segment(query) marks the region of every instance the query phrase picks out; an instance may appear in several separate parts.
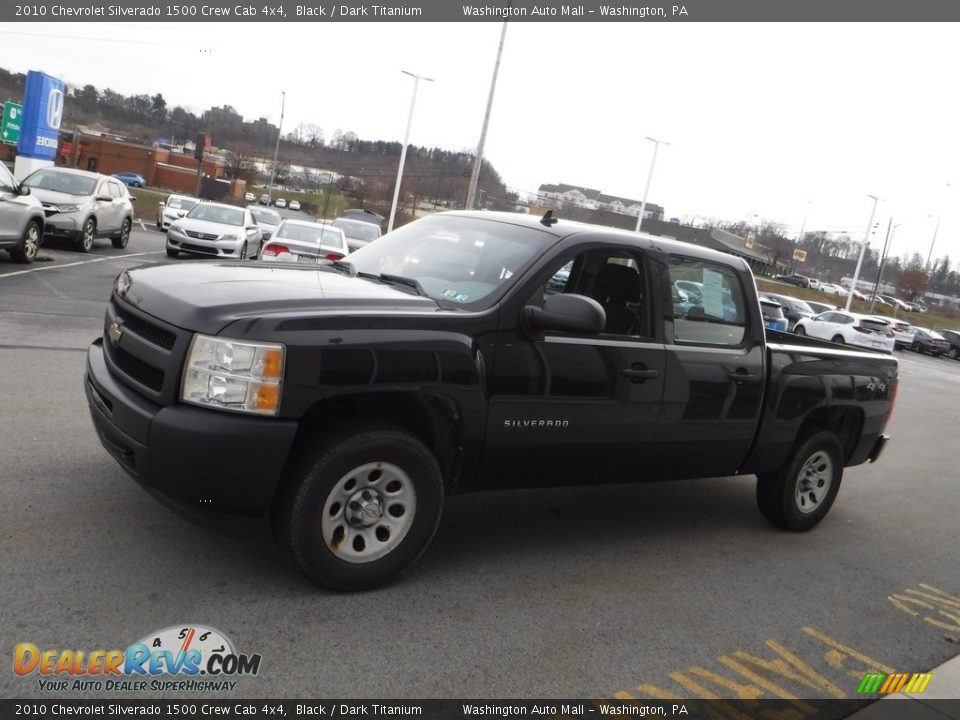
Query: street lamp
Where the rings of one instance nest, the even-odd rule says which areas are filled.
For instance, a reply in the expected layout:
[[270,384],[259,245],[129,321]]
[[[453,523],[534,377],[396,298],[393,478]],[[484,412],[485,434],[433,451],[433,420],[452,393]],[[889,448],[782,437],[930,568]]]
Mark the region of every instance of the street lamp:
[[[925,267],[927,273],[932,273],[931,263],[932,253],[936,240],[942,216],[942,202],[941,205],[941,210],[938,212],[937,219]],[[949,191],[951,184],[947,182],[946,187]]]
[[282,130],[282,124],[284,115],[285,103],[285,91],[281,91],[282,100],[280,121],[278,127],[278,133],[275,147],[275,151],[268,190],[268,205],[272,204],[272,193],[274,182],[276,175],[276,171],[279,147]]
[[503,24],[493,73],[480,137],[470,177],[465,205],[466,210],[473,209],[483,157],[486,136],[493,103],[507,26],[506,20]]
[[414,84],[404,140],[401,153],[389,220],[387,229],[388,233],[393,229],[398,202],[403,171],[416,99],[419,82],[421,80],[432,82],[433,79],[403,70],[401,72],[414,78]]
[[[897,228],[904,224],[912,220],[902,221],[893,225],[893,218],[891,217],[888,223],[888,229],[879,265],[869,312],[873,314],[875,306],[883,271],[885,267],[885,262],[888,256],[888,250],[893,242]],[[923,218],[931,218],[932,214],[927,214]]]
[[648,195],[659,147],[662,144],[669,145],[669,142],[663,141],[647,136],[646,139],[654,142],[654,150],[649,170],[646,184],[636,228],[637,233],[640,231],[647,203]]
[[869,221],[868,222],[860,254],[856,266],[851,286],[851,290],[847,297],[845,309],[849,313],[857,284],[859,274],[869,240],[874,218],[878,203],[881,199],[875,196],[869,195],[866,197],[873,198],[873,203]]

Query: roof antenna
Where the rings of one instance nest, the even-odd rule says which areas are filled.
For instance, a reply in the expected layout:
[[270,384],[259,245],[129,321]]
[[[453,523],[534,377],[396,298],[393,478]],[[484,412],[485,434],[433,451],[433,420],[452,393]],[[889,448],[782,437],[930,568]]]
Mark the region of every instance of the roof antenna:
[[558,223],[559,219],[554,216],[554,211],[550,209],[545,212],[545,213],[541,219],[540,223],[548,227],[550,227]]

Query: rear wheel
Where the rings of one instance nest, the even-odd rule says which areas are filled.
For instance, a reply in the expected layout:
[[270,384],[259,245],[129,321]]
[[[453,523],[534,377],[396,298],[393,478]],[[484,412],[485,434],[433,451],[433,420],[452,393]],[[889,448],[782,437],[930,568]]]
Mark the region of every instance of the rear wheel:
[[832,339],[832,343],[843,345],[845,342],[843,336],[839,334],[836,334]]
[[85,221],[81,230],[80,235],[76,242],[77,249],[88,254],[92,250],[96,231],[96,221],[91,217]]
[[125,218],[122,224],[118,235],[111,238],[112,246],[117,249],[122,249],[127,247],[129,239],[132,223],[131,218]]
[[788,530],[803,531],[811,529],[823,519],[832,505],[839,490],[843,472],[843,453],[841,444],[836,435],[828,431],[819,431],[807,436],[796,448],[777,472],[757,476],[757,501],[761,514],[771,523]]
[[795,334],[799,336],[805,336],[806,332],[803,326],[796,326],[794,330]]
[[950,359],[958,359],[958,348],[955,346],[951,346],[947,354]]
[[293,473],[291,486],[279,517],[280,543],[291,553],[302,572],[314,582],[331,590],[361,590],[383,585],[414,562],[426,548],[437,529],[443,502],[443,488],[440,470],[431,452],[419,439],[402,429],[387,424],[365,424],[333,436],[303,456]]
[[32,263],[36,256],[40,245],[42,236],[39,224],[35,221],[31,221],[25,230],[20,246],[16,249],[10,251],[10,255],[15,262],[27,264]]

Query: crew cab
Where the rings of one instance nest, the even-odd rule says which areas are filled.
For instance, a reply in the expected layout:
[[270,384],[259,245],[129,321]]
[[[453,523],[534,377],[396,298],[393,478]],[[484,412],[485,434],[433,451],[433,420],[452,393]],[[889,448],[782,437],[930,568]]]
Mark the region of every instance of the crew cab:
[[[385,583],[420,557],[435,533],[446,496],[477,490],[755,475],[759,512],[773,524],[792,531],[810,530],[825,517],[839,490],[843,469],[879,458],[897,387],[896,359],[766,330],[750,268],[742,259],[691,245],[626,231],[523,215],[491,212],[449,212],[418,219],[339,261],[310,265],[240,261],[147,267],[125,271],[114,281],[102,335],[89,348],[84,385],[92,418],[102,444],[127,473],[158,499],[203,523],[221,526],[269,526],[303,572],[316,583],[335,590],[364,589]],[[700,283],[699,304],[675,291],[677,281]]]

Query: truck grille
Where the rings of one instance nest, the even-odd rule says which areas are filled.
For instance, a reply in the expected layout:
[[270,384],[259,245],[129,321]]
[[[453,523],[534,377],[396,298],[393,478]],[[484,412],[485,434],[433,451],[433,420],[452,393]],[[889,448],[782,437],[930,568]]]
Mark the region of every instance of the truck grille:
[[104,346],[106,361],[111,372],[117,379],[146,397],[162,405],[172,405],[178,400],[181,369],[192,334],[153,317],[122,301],[114,293],[107,307],[104,330]]

